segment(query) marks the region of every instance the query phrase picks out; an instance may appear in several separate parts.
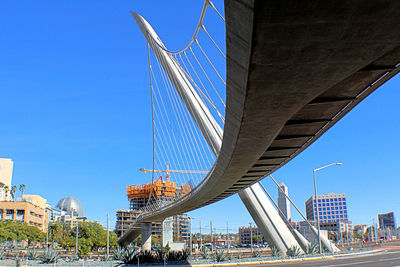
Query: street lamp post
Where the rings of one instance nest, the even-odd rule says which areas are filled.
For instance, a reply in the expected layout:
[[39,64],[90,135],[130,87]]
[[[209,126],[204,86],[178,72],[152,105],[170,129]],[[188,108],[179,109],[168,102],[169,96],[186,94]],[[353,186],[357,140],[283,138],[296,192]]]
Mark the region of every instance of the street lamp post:
[[317,227],[318,233],[319,251],[320,254],[323,253],[322,250],[321,238],[320,233],[320,227],[319,210],[317,198],[317,193],[316,176],[316,172],[325,168],[335,165],[342,165],[342,163],[332,163],[319,168],[313,169],[313,173],[314,191],[314,198],[316,207]]
[[252,225],[250,221],[249,226],[250,224],[250,234],[251,248],[251,252],[253,252],[253,239],[252,235],[253,235],[252,229]]
[[107,252],[106,250],[107,257],[107,261],[109,258],[109,214],[107,214]]
[[190,229],[189,227],[190,235],[189,243],[190,249],[190,255],[192,255],[192,247],[193,249],[192,240],[192,219],[196,219],[192,217],[188,217],[190,221],[189,220],[190,224]]

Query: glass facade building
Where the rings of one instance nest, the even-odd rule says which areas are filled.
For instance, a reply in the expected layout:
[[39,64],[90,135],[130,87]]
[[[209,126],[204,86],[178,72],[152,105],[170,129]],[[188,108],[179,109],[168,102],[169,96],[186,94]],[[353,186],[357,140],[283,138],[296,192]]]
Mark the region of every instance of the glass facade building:
[[393,211],[385,214],[378,214],[379,228],[383,229],[392,228],[390,229],[395,229],[396,227],[395,219]]
[[308,199],[305,204],[306,206],[306,215],[308,220],[317,220],[317,206],[318,204],[319,218],[320,222],[326,223],[330,222],[343,221],[348,221],[347,203],[345,194],[328,193],[323,195],[317,195],[317,200],[313,196]]

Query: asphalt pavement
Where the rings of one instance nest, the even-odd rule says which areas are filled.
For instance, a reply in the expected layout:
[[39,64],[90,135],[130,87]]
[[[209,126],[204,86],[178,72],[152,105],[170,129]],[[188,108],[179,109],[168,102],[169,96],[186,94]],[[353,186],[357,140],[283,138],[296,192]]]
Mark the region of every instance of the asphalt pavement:
[[[265,266],[271,266],[275,267],[280,266],[308,266],[331,267],[359,266],[382,267],[388,267],[386,266],[395,267],[400,267],[400,247],[398,248],[383,248],[383,251],[376,252],[369,254],[356,255],[336,257],[328,259],[323,259],[303,261],[289,262],[269,264],[265,264]],[[261,266],[259,264],[253,266]]]

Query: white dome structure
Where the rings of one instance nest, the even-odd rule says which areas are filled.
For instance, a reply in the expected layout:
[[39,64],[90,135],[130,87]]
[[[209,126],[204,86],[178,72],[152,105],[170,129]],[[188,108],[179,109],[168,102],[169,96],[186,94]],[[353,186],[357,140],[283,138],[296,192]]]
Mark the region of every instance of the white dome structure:
[[82,217],[83,215],[83,208],[81,204],[76,198],[72,197],[64,197],[58,202],[57,207],[58,208],[65,212],[72,217]]

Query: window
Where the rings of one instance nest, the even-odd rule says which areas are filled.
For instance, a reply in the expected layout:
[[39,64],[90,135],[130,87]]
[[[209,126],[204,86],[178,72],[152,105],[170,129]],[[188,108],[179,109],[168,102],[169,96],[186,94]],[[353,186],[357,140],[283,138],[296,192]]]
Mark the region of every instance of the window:
[[6,212],[6,220],[13,220],[14,216],[14,210],[11,210],[7,209]]
[[321,199],[318,199],[319,204],[321,201]]
[[25,212],[24,210],[17,210],[17,215],[16,220],[22,221],[24,220],[24,216]]
[[325,206],[325,203],[322,203],[322,206]]

